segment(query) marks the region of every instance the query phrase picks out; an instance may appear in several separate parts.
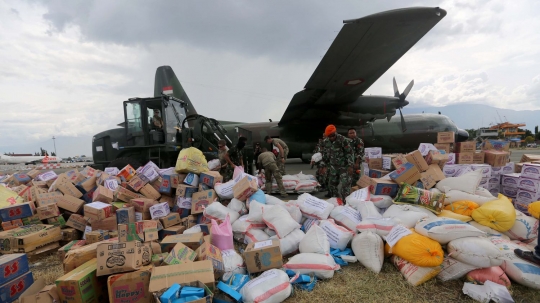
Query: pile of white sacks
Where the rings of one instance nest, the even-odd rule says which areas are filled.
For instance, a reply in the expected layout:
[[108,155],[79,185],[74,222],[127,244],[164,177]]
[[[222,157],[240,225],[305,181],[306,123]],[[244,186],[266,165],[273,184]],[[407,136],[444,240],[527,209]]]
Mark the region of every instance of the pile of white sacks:
[[[258,191],[245,202],[233,198],[227,207],[218,202],[212,202],[204,211],[205,216],[224,221],[229,216],[235,241],[242,243],[260,242],[270,239],[279,239],[282,255],[289,258],[283,267],[299,274],[311,274],[321,279],[331,278],[340,267],[329,253],[331,249],[343,250],[350,247],[355,255],[345,259],[350,262],[358,262],[375,273],[380,273],[386,255],[412,286],[417,286],[435,277],[443,281],[465,278],[482,284],[487,280],[507,286],[511,281],[540,290],[540,267],[517,258],[513,249],[533,250],[537,242],[538,220],[513,209],[510,202],[504,197],[494,197],[487,190],[477,187],[482,175],[472,172],[459,177],[443,179],[432,191],[440,191],[446,193],[445,208],[439,215],[417,205],[396,204],[390,196],[371,195],[367,188],[354,191],[346,200],[346,204],[342,206],[336,198],[323,200],[306,193],[300,195],[297,200],[285,201]],[[234,273],[246,273],[241,255],[234,251],[224,253],[223,257],[227,273],[222,279],[226,280]],[[464,209],[464,204],[471,209]]]

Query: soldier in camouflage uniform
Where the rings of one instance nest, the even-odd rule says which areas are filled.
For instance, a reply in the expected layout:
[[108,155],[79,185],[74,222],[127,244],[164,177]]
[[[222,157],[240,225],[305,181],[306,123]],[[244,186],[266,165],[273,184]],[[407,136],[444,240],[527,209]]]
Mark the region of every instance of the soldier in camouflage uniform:
[[265,140],[267,144],[271,144],[279,150],[278,155],[276,155],[276,165],[277,165],[279,169],[281,174],[284,175],[286,174],[285,169],[285,161],[287,160],[288,152],[289,154],[289,149],[286,143],[282,140],[278,138],[272,138],[269,136],[267,136],[263,139]]
[[[344,200],[350,193],[351,183],[351,179],[353,171],[354,161],[354,153],[349,140],[345,137],[337,133],[336,127],[333,125],[329,125],[325,131],[327,138],[323,141],[323,145],[326,152],[323,155],[323,160],[327,166],[329,195],[333,197],[337,197]],[[341,191],[338,191],[338,186],[341,182]]]
[[355,128],[350,128],[348,131],[348,137],[351,141],[351,146],[354,152],[354,163],[352,180],[352,184],[356,183],[359,180],[362,161],[364,154],[364,144],[362,140],[357,136]]
[[283,183],[281,174],[276,163],[276,158],[274,154],[263,147],[261,150],[263,152],[258,156],[257,163],[264,168],[265,174],[265,188],[267,194],[271,194],[272,190],[272,178],[275,178],[281,195],[281,197],[287,197],[288,195],[285,190]]
[[[322,160],[316,163],[317,169],[316,174],[316,178],[320,185],[322,190],[326,190],[327,186],[327,168],[324,162]],[[321,140],[320,138],[313,152],[313,154],[319,153],[324,154],[323,142],[326,137],[324,132]],[[312,166],[315,164],[314,161],[310,161]]]
[[226,168],[225,173],[223,176],[225,182],[227,182],[233,178],[234,170],[236,166],[243,166],[243,149],[247,140],[245,137],[240,137],[238,141],[237,145],[229,149],[225,155],[225,159],[228,164]]

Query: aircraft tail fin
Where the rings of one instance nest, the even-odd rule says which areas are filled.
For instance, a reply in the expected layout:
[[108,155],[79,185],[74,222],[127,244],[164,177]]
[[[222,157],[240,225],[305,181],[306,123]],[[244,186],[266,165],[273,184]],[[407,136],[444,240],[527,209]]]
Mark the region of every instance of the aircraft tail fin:
[[161,66],[156,69],[154,92],[154,96],[161,96],[162,93],[166,94],[171,95],[179,99],[188,103],[187,109],[187,115],[192,115],[197,113],[193,105],[179,81],[175,74],[173,70],[170,66]]

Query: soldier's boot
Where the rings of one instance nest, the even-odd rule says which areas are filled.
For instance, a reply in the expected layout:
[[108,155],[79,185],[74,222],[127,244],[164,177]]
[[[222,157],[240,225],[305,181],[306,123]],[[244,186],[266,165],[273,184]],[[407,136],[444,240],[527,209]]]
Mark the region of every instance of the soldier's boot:
[[279,190],[280,192],[280,196],[283,197],[288,197],[288,195],[285,190],[281,177],[280,175],[277,179],[276,177],[276,182],[278,185]]
[[272,192],[272,184],[271,180],[269,183],[268,180],[265,184],[266,194],[270,195]]

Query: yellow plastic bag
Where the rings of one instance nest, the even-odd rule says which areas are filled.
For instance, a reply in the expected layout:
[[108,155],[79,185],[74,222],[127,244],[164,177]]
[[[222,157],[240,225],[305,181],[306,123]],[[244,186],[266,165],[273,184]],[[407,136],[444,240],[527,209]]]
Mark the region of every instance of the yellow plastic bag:
[[453,202],[446,206],[445,207],[444,209],[462,215],[467,216],[471,216],[472,212],[480,206],[476,203],[472,201],[466,200],[461,200],[459,201]]
[[528,210],[529,214],[533,217],[537,219],[540,219],[540,201],[536,201],[538,202],[534,202],[530,204],[529,203]]
[[412,234],[403,237],[390,249],[389,245],[385,243],[385,252],[398,256],[414,265],[422,267],[433,267],[441,265],[444,259],[444,253],[440,244],[437,242],[429,238],[419,234],[412,229],[411,228]]
[[442,217],[454,219],[464,222],[469,222],[473,220],[472,217],[463,215],[447,210],[442,210],[438,217]]
[[209,171],[206,159],[203,154],[199,149],[193,147],[189,147],[191,148],[182,149],[179,154],[176,164],[175,168],[176,172],[181,173],[193,173],[198,174]]
[[476,209],[472,213],[472,218],[477,222],[482,225],[487,226],[496,230],[500,232],[505,232],[512,228],[515,222],[516,217],[516,213],[514,207],[510,201],[503,195],[499,193],[498,199],[493,201],[488,202]]
[[15,192],[3,186],[0,186],[0,208],[2,208],[10,206],[16,204],[23,203],[24,199],[21,197]]

